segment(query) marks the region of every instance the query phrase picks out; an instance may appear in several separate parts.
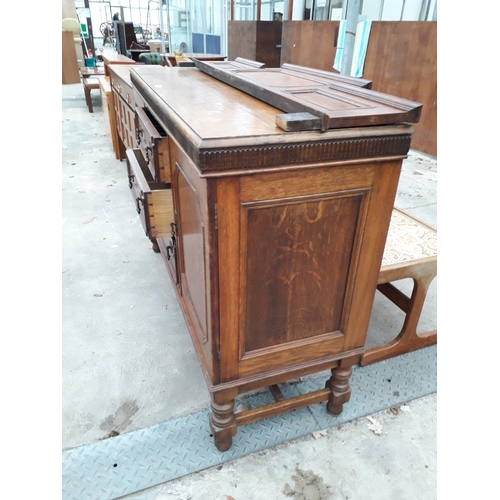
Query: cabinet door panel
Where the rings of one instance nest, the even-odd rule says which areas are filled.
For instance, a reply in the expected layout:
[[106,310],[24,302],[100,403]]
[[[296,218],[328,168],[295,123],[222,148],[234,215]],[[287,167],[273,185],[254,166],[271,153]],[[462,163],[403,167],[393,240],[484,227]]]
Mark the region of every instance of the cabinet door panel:
[[219,378],[217,351],[218,335],[218,322],[217,313],[218,309],[216,288],[217,284],[216,267],[212,267],[212,262],[217,260],[213,250],[215,235],[215,202],[211,201],[213,196],[211,192],[212,184],[200,176],[196,166],[174,140],[169,136],[170,163],[172,167],[172,187],[176,219],[177,270],[179,278],[178,292],[184,315],[202,368],[206,377],[216,384]]
[[247,240],[246,305],[244,336],[246,353],[251,351],[332,332],[342,332],[342,313],[347,284],[348,272],[362,197],[358,192],[352,195],[311,197],[298,202],[294,199],[282,200],[269,206],[258,203],[242,206],[245,211]]
[[360,262],[366,259],[369,252],[363,242],[375,176],[373,166],[310,169],[306,176],[299,172],[277,172],[266,175],[241,177],[238,182],[221,181],[218,189],[219,221],[219,242],[220,308],[233,314],[221,318],[220,331],[223,380],[248,377],[333,358],[345,350],[346,343],[357,329],[356,321],[348,323],[359,312],[354,297]]
[[175,165],[179,210],[179,220],[182,243],[181,288],[185,300],[189,305],[198,326],[200,340],[204,343],[208,340],[207,293],[206,264],[205,260],[206,250],[206,232],[198,194],[178,164]]

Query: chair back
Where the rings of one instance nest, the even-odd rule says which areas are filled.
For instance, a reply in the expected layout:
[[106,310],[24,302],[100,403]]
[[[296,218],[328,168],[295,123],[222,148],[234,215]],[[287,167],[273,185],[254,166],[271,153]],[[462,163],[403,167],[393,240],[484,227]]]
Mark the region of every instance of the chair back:
[[145,64],[148,65],[162,65],[163,67],[164,63],[163,57],[161,54],[154,52],[151,52],[147,53],[141,53],[139,56],[139,60]]

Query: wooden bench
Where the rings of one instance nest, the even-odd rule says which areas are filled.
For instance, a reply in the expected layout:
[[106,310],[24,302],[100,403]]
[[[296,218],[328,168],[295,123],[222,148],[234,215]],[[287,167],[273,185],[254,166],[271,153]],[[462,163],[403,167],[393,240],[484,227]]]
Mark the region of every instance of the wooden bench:
[[[367,349],[361,357],[360,365],[363,366],[399,355],[437,343],[437,329],[432,330],[421,334],[417,334],[417,328],[429,287],[437,274],[437,231],[432,227],[413,217],[400,209],[394,208],[392,216],[378,282],[378,290],[382,293],[405,313],[404,323],[397,337],[388,344]],[[406,278],[412,279],[414,284],[411,296],[407,296],[391,283]]]

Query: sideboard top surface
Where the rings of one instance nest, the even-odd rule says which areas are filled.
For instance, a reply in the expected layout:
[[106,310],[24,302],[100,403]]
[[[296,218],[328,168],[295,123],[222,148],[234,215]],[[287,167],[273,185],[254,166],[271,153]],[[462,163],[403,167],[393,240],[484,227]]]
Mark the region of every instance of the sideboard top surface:
[[158,66],[145,66],[132,69],[133,73],[137,73],[143,81],[145,86],[149,87],[148,94],[156,94],[156,103],[171,109],[180,120],[189,126],[200,139],[233,139],[249,136],[283,135],[283,131],[276,126],[275,118],[281,111],[215,79],[194,68],[166,68]]
[[[132,84],[159,121],[182,146],[202,172],[220,170],[276,167],[284,163],[297,164],[331,159],[333,151],[325,152],[325,143],[330,144],[333,149],[339,141],[380,140],[389,137],[403,137],[400,148],[384,147],[368,151],[365,156],[406,155],[413,129],[409,123],[403,123],[331,129],[322,132],[315,130],[309,131],[287,132],[277,126],[276,117],[284,112],[195,68],[173,68],[150,65],[137,65],[129,68]],[[229,150],[243,150],[259,148],[261,160],[259,166],[246,154],[232,155],[229,162],[221,159]],[[286,154],[270,154],[272,148],[286,148]],[[357,151],[356,155],[365,154],[360,148],[349,146],[348,150]],[[218,155],[216,162],[209,154],[216,151]],[[350,153],[346,152],[342,159],[349,159]],[[304,147],[309,150],[305,154]]]

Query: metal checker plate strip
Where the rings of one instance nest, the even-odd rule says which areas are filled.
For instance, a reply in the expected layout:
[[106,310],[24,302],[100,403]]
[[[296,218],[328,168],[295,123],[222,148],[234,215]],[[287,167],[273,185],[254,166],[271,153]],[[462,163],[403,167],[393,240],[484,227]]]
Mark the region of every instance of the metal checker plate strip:
[[[99,500],[115,499],[270,447],[317,431],[334,426],[437,392],[437,345],[363,367],[355,367],[350,382],[352,389],[351,399],[344,407],[343,413],[334,419],[326,413],[324,402],[239,427],[231,448],[225,452],[220,452],[215,448],[208,424],[208,410],[63,452],[62,459],[62,474],[63,500]],[[280,387],[286,398],[324,387],[327,376],[297,381]],[[272,402],[268,391],[239,399],[235,403],[235,408],[244,401],[252,408]]]

